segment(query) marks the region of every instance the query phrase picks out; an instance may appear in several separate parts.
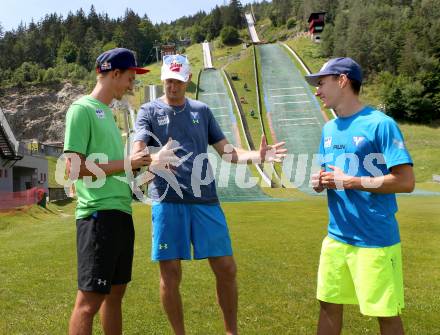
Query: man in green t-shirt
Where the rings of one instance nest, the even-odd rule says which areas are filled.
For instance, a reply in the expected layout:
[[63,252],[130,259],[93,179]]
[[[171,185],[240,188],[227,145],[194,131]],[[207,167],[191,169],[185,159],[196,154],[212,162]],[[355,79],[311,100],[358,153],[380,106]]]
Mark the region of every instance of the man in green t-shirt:
[[97,83],[92,93],[79,99],[72,104],[67,113],[64,151],[67,156],[67,168],[70,180],[74,180],[78,199],[76,211],[78,274],[78,290],[74,309],[70,320],[69,335],[91,334],[94,316],[100,310],[101,323],[105,334],[122,334],[122,320],[121,305],[126,286],[131,279],[134,238],[134,231],[131,210],[132,193],[126,179],[124,166],[131,170],[150,165],[151,157],[142,151],[129,157],[124,157],[124,145],[109,105],[113,99],[120,100],[126,92],[132,90],[136,74],[147,73],[147,69],[137,67],[135,57],[132,51],[122,48],[116,48],[103,53],[96,59]]

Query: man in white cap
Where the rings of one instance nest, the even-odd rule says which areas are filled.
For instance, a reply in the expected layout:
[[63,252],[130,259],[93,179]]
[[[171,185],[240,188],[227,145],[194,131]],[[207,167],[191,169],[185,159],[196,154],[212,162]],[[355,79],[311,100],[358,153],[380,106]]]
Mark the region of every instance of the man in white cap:
[[[152,248],[152,259],[160,264],[160,294],[164,308],[175,334],[180,335],[185,334],[183,311],[179,287],[182,275],[181,260],[191,260],[191,245],[193,245],[193,259],[207,259],[216,277],[218,301],[223,313],[226,334],[237,334],[237,305],[238,297],[236,279],[236,265],[233,257],[228,227],[218,199],[214,179],[209,183],[201,182],[202,177],[213,173],[206,157],[208,145],[212,145],[222,158],[234,163],[246,163],[266,161],[281,161],[285,155],[286,149],[282,148],[283,142],[269,146],[263,136],[259,151],[245,151],[229,144],[208,106],[204,103],[186,98],[185,93],[191,78],[191,71],[187,57],[180,55],[164,56],[161,72],[161,79],[164,85],[165,95],[154,101],[142,106],[137,118],[133,152],[141,152],[146,146],[159,147],[168,142],[171,137],[180,146],[174,149],[176,156],[186,158],[179,166],[172,167],[179,185],[177,189],[157,175],[149,186],[149,193],[153,201],[152,212],[153,239]],[[157,154],[151,154],[152,160],[151,169],[154,173],[154,166],[165,164]]]

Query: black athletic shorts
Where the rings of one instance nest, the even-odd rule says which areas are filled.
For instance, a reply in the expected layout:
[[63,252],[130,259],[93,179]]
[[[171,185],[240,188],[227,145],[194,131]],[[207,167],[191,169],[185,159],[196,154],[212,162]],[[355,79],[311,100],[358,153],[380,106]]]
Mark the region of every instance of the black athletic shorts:
[[135,233],[131,215],[118,210],[100,210],[85,218],[76,220],[77,228],[77,247],[78,269],[78,290],[91,291],[106,294],[110,293],[111,285],[117,285],[126,284],[131,281],[132,265]]

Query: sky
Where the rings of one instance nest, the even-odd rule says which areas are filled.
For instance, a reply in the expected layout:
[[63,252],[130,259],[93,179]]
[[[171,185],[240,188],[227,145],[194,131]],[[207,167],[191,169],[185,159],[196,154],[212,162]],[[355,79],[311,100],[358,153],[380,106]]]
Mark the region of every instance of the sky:
[[[40,21],[47,14],[53,13],[62,14],[64,19],[69,11],[75,12],[81,8],[88,13],[92,4],[94,5],[97,13],[108,13],[111,18],[123,17],[126,8],[129,8],[142,17],[145,13],[153,23],[169,22],[178,18],[194,14],[200,10],[208,12],[216,5],[228,4],[229,0],[129,0],[97,0],[93,1],[81,0],[24,0],[20,1],[16,0],[0,0],[0,23],[4,31],[16,29],[21,22],[26,24],[30,23],[32,19],[36,22]],[[243,5],[254,2],[256,0],[240,0]]]

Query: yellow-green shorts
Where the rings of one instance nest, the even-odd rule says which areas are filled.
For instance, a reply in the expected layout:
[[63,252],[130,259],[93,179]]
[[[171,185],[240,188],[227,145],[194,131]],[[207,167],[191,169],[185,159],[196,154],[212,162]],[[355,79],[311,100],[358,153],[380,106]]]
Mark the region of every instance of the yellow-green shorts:
[[399,315],[404,305],[401,247],[400,243],[391,246],[379,248],[365,248],[342,243],[326,236],[323,242],[318,273],[317,298],[321,301],[337,304],[359,304],[360,312],[365,315],[379,317],[390,317]]

